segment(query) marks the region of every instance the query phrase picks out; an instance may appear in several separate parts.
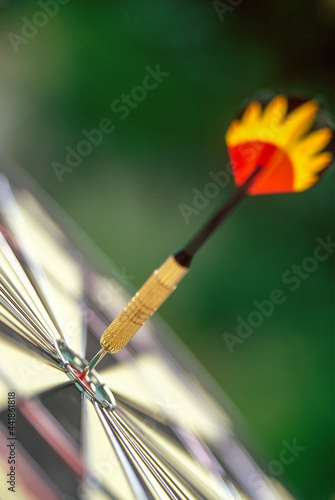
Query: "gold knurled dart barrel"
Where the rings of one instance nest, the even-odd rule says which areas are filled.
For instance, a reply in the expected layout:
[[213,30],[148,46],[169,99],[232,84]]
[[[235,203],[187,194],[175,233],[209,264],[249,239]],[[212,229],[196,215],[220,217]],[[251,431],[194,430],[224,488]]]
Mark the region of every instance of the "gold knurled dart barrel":
[[127,345],[127,344],[141,327],[170,295],[176,288],[178,284],[188,271],[188,268],[183,266],[177,262],[175,258],[171,254],[163,263],[159,268],[155,270],[130,301],[123,310],[107,328],[104,332],[100,342],[102,347],[111,353],[115,353]]

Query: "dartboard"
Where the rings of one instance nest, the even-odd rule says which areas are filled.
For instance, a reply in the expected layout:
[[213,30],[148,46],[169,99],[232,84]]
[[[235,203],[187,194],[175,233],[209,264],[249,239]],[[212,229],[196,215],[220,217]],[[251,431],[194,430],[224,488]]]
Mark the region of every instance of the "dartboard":
[[229,414],[225,397],[173,333],[158,319],[150,320],[125,348],[114,355],[107,355],[84,383],[77,375],[99,349],[99,340],[103,331],[129,300],[121,275],[118,280],[111,263],[105,259],[66,217],[15,167],[2,165],[0,183],[0,398],[1,498],[57,500],[88,499],[94,500],[167,499],[282,499],[290,497],[279,483],[266,476],[252,458],[236,434],[234,419]]

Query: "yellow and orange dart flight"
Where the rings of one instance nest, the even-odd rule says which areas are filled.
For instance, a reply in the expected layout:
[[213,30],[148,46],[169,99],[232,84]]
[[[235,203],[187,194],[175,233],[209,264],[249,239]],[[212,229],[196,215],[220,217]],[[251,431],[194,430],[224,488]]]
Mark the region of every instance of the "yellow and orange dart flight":
[[332,153],[324,150],[330,142],[332,137],[332,129],[328,127],[320,128],[316,126],[318,116],[321,112],[318,103],[314,100],[309,100],[301,103],[288,113],[290,99],[282,95],[274,97],[264,108],[259,101],[252,101],[246,108],[241,118],[232,122],[229,127],[226,134],[226,141],[236,185],[240,187],[257,167],[261,166],[262,170],[247,191],[251,195],[303,191],[317,182],[319,178],[318,174],[332,162]]
[[[241,118],[233,121],[226,132],[226,140],[235,182],[239,188],[229,201],[225,203],[183,249],[167,258],[163,263],[147,280],[123,310],[104,332],[100,342],[102,348],[91,361],[80,375],[83,380],[107,352],[114,353],[123,348],[141,327],[162,304],[175,289],[177,285],[187,273],[194,255],[228,216],[248,194],[254,195],[303,191],[317,182],[320,174],[332,161],[332,155],[330,151],[330,143],[333,133],[317,102],[313,100],[304,101],[278,95],[265,106],[257,101],[251,102],[244,111]],[[327,122],[327,126],[318,126]]]

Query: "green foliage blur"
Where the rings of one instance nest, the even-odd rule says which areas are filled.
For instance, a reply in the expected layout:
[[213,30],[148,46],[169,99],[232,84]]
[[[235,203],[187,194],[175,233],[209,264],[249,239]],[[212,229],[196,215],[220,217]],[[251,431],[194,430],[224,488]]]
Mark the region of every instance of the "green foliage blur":
[[[249,97],[273,90],[307,97],[316,96],[331,110],[333,93],[331,31],[335,16],[335,6],[331,0],[266,1],[132,0],[103,2],[59,1],[59,11],[28,37],[21,38],[24,24],[42,9],[37,1],[1,1],[0,6],[0,143],[3,151],[12,156],[77,222],[131,280],[137,288],[170,252],[179,248],[235,188],[232,181],[195,214],[191,214],[187,224],[180,210],[180,203],[193,207],[194,189],[203,193],[213,173],[226,169],[228,159],[224,141],[226,126]],[[315,187],[303,193],[248,198],[196,258],[192,271],[161,310],[161,314],[224,389],[247,420],[249,428],[266,455],[262,457],[264,467],[279,456],[285,440],[307,448],[279,476],[297,498],[312,500],[330,499],[333,490],[333,421],[332,417],[333,327],[333,257],[319,263],[317,269],[300,278],[296,291],[283,281],[282,275],[314,254],[318,237],[326,239],[333,229],[333,170]],[[253,302],[267,300],[274,289],[280,289],[287,298],[243,343],[235,345],[231,353],[222,335],[227,332],[235,336],[240,316],[244,321],[256,309]],[[115,127],[73,170],[64,173],[60,182],[52,166],[56,162],[64,164],[68,147],[75,149],[84,138],[82,130],[92,131],[107,117]],[[157,65],[168,75],[144,96],[143,90],[134,90]],[[132,92],[139,98],[121,112],[117,101]]]

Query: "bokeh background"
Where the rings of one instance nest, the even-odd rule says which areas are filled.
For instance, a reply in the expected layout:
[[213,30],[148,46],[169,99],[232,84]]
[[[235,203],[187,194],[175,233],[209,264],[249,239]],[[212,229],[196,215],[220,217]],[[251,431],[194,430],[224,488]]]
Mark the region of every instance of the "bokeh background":
[[[229,122],[247,98],[257,93],[273,89],[304,96],[317,96],[331,110],[333,88],[331,31],[335,16],[335,5],[331,0],[259,1],[135,0],[90,2],[73,0],[56,2],[59,8],[37,32],[23,26],[34,19],[43,24],[43,18],[34,17],[42,8],[38,1],[0,1],[0,143],[2,150],[15,159],[77,222],[129,278],[130,283],[137,288],[171,251],[179,248],[234,189],[233,181],[186,223],[180,212],[180,203],[192,206],[195,188],[202,192],[210,180],[209,171],[220,172],[228,166],[223,134]],[[322,263],[293,291],[282,280],[283,273],[313,254],[317,236],[326,239],[334,227],[332,170],[312,189],[300,194],[248,198],[195,260],[192,272],[161,310],[161,314],[224,389],[246,419],[249,430],[264,453],[264,468],[279,457],[286,441],[305,448],[291,464],[284,465],[280,477],[297,498],[315,500],[332,498],[333,490],[333,285],[332,257]],[[265,301],[276,287],[284,291],[287,299],[231,354],[223,338],[225,331],[235,335],[239,316],[246,320],[254,309],[253,300]],[[84,136],[81,131],[95,129],[103,118],[110,118],[116,128],[70,173],[64,173],[60,183],[51,165],[56,161],[64,164],[67,145],[75,149]],[[110,104],[140,85],[148,70],[157,66],[169,75],[122,119]]]

